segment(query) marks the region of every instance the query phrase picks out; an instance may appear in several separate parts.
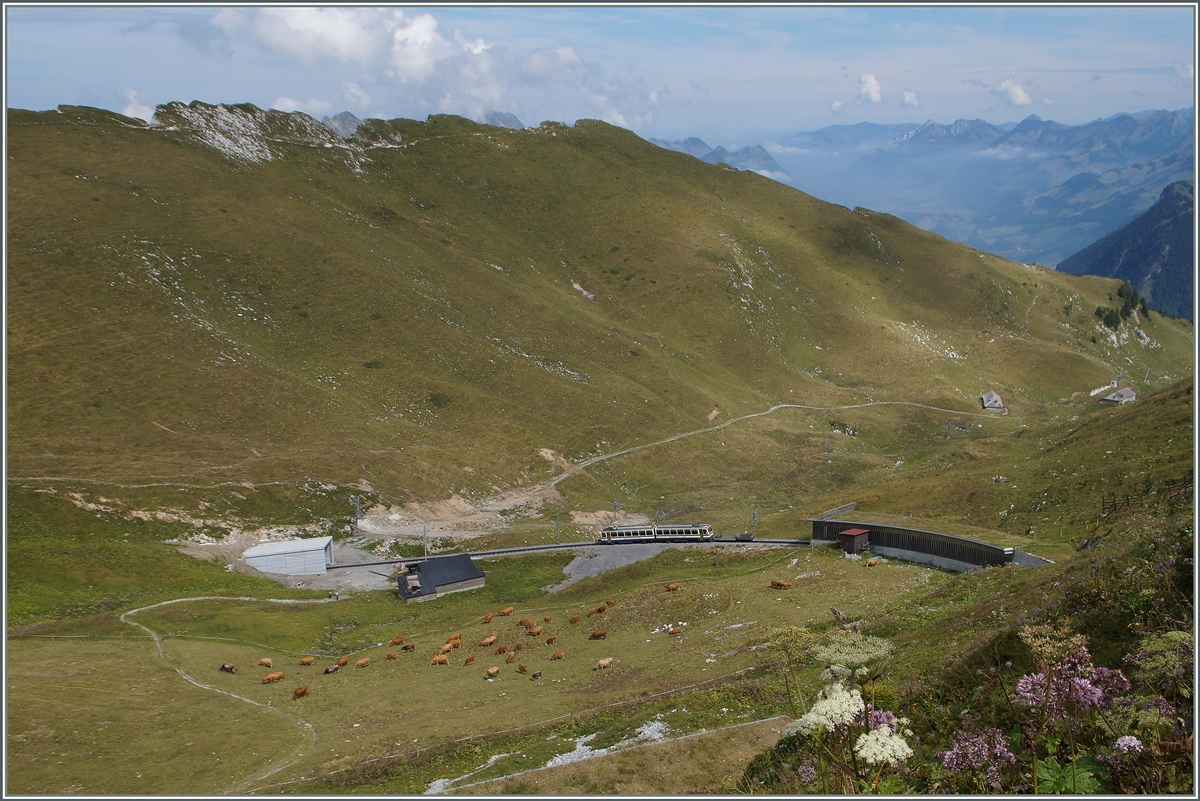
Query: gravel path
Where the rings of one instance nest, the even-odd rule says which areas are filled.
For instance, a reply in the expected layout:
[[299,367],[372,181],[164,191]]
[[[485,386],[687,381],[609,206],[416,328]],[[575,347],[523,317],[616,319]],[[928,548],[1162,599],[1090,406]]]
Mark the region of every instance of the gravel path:
[[597,576],[607,571],[652,558],[662,552],[665,546],[656,544],[645,544],[631,543],[581,549],[574,551],[576,557],[564,568],[564,572],[569,578],[563,582],[550,588],[548,592],[556,592],[584,578]]

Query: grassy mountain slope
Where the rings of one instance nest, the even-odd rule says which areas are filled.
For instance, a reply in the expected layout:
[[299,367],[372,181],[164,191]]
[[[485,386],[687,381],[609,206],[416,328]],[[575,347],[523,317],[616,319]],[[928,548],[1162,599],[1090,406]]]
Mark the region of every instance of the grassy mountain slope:
[[[1133,318],[1114,336],[1090,314],[1116,283],[1028,268],[941,239],[886,215],[828,205],[759,176],[699,162],[597,121],[512,132],[451,117],[369,122],[346,142],[303,115],[196,104],[160,107],[155,128],[97,109],[9,111],[8,450],[10,476],[98,478],[130,484],[212,484],[222,481],[363,481],[392,499],[473,496],[540,480],[558,471],[536,451],[546,447],[575,460],[711,425],[785,401],[826,407],[874,400],[903,400],[968,411],[988,387],[999,390],[1016,414],[1033,413],[1038,392],[1057,400],[1097,385],[1118,369],[1177,378],[1189,373],[1193,330],[1178,320]],[[711,459],[711,444],[695,439],[687,455]]]

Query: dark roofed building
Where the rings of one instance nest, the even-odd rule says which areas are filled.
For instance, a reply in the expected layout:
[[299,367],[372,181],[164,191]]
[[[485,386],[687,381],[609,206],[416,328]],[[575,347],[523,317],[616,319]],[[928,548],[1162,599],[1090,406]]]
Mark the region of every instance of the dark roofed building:
[[839,536],[841,543],[842,550],[846,553],[859,553],[868,549],[870,532],[866,529],[860,528],[852,528],[840,532]]
[[485,574],[465,553],[442,557],[437,557],[409,565],[407,574],[398,577],[398,588],[401,596],[408,602],[424,601],[450,593],[483,587],[485,583]]

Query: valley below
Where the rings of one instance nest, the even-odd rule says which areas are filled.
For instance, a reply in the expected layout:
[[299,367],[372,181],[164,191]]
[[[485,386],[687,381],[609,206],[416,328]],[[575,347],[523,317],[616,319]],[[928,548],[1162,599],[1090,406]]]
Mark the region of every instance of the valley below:
[[[9,110],[6,564],[8,794],[729,794],[1030,792],[1037,782],[1075,782],[1105,793],[1190,792],[1193,570],[1194,330],[1192,322],[1122,305],[1121,282],[1007,261],[867,209],[830,205],[757,175],[664,150],[598,121],[511,131],[450,116],[367,122],[345,138],[300,113],[179,102],[160,106],[152,125],[95,109]],[[813,520],[853,502],[839,520],[931,531],[1032,554],[1045,562],[953,571],[812,542]],[[1083,648],[1090,682],[1126,671],[1103,687],[1114,714],[1083,705],[1041,727],[1014,698],[1017,682],[1064,662],[1043,647],[1046,632]],[[847,725],[864,736],[905,738],[908,756],[870,766],[820,760],[808,725],[834,685],[876,706]],[[396,591],[400,561],[471,552],[487,577],[484,586],[412,604]],[[335,566],[319,575],[264,574],[240,560],[252,544],[331,535]],[[604,525],[708,523],[720,539],[753,531],[753,543],[596,545]],[[996,776],[947,764],[947,749],[996,729],[1015,756]],[[567,548],[500,556],[485,551],[561,544]],[[1102,403],[1118,387],[1136,392],[1131,404]],[[1114,742],[1137,738],[1137,764]]]

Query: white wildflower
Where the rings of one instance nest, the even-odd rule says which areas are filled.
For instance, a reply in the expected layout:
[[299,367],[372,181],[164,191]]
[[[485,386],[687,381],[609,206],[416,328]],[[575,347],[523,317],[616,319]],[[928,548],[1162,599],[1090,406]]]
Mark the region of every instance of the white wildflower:
[[842,666],[852,671],[856,670],[888,655],[892,649],[891,644],[882,638],[862,634],[854,630],[840,629],[830,634],[826,643],[813,648],[813,654],[819,660],[827,664]]
[[914,753],[902,736],[894,732],[890,726],[884,725],[860,736],[855,745],[855,753],[866,763],[872,765],[886,764],[894,766],[904,761]]
[[847,691],[839,681],[830,685],[820,692],[810,711],[796,721],[798,731],[808,734],[834,727],[848,725],[864,712],[865,706],[862,696],[856,689]]

